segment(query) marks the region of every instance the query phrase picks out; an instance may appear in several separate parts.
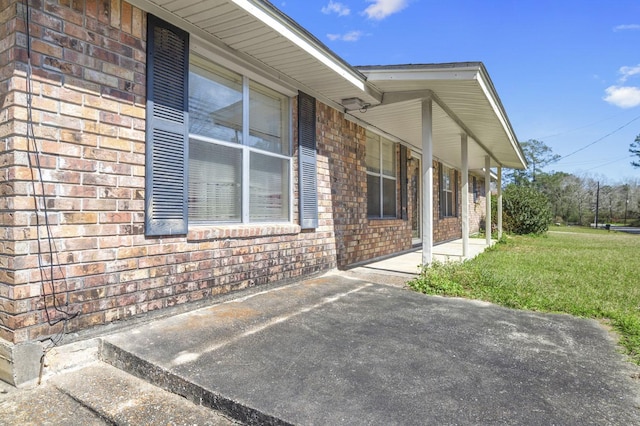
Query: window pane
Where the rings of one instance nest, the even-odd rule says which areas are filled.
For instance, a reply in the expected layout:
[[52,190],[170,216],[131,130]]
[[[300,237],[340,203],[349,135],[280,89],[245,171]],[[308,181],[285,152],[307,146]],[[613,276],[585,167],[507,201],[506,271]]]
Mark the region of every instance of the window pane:
[[383,215],[386,217],[396,217],[396,183],[395,179],[391,179],[383,178]]
[[242,111],[243,107],[242,98],[242,77],[216,68],[216,72],[203,70],[192,66],[189,81],[189,132],[229,142],[242,143]]
[[190,139],[189,152],[189,219],[195,221],[239,221],[241,217],[241,200],[242,154],[241,150],[201,141]]
[[451,169],[445,166],[442,166],[443,168],[442,176],[443,180],[443,184],[442,186],[444,191],[450,191],[451,189]]
[[249,113],[250,133],[247,145],[264,150],[282,154],[289,154],[289,148],[288,135],[285,129],[288,129],[288,98],[255,83],[251,83],[250,90],[250,108]]
[[446,216],[453,216],[453,196],[452,192],[447,192],[446,195]]
[[289,220],[289,161],[285,159],[273,157],[253,152],[250,155],[250,219],[262,221],[271,220]]
[[366,153],[366,159],[367,171],[378,173],[380,172],[380,147],[379,136],[369,132],[367,132]]
[[395,177],[396,163],[395,148],[395,144],[392,142],[383,138],[382,141],[383,172],[384,175]]
[[372,175],[367,175],[367,202],[368,208],[367,213],[369,217],[381,217],[380,204],[380,177]]

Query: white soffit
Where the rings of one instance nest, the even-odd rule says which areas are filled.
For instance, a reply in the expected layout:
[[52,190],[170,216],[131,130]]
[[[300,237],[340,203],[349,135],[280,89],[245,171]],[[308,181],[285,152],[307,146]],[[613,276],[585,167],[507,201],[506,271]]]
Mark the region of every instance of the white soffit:
[[227,56],[233,55],[241,61],[252,66],[254,70],[259,68],[272,79],[307,92],[338,107],[340,100],[349,97],[358,97],[371,104],[378,103],[382,96],[367,84],[364,76],[332,52],[318,40],[292,20],[268,3],[257,0],[132,0],[133,4],[168,21],[207,42]]
[[[349,112],[361,120],[399,137],[420,150],[421,145],[420,110],[422,99],[431,91],[434,102],[433,135],[435,156],[457,166],[460,162],[460,133],[467,133],[470,138],[469,157],[471,162],[478,160],[478,164],[470,164],[470,168],[483,167],[484,156],[490,154],[492,167],[500,165],[509,168],[524,168],[526,164],[512,128],[487,73],[481,63],[455,63],[444,64],[357,67],[367,78],[369,83],[383,93],[383,103],[368,110]],[[417,99],[398,103],[385,104],[385,100],[400,97],[410,99],[412,92]]]

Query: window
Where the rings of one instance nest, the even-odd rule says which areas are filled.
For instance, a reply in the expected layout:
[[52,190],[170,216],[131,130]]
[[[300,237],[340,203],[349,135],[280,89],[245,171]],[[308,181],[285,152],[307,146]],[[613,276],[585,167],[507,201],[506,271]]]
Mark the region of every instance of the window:
[[440,199],[440,209],[441,217],[455,217],[457,214],[457,177],[454,169],[441,165],[440,170],[441,170],[440,179],[441,194]]
[[[290,99],[242,75],[190,54],[190,35],[185,31],[150,14],[147,18],[147,51],[145,167],[145,236],[184,235],[188,233],[188,222],[205,223],[241,223],[291,220],[291,194]],[[301,224],[305,229],[317,226],[317,199],[315,142],[315,99],[301,94],[306,106],[299,124],[300,141],[300,145],[301,183],[299,193],[301,200]]]
[[367,196],[368,216],[372,218],[396,218],[396,144],[384,138],[367,131],[366,154],[367,178]]
[[478,202],[479,194],[477,183],[477,179],[474,175],[472,178],[473,198],[473,202],[476,203]]
[[188,219],[193,222],[237,222],[284,221],[289,220],[290,173],[289,112],[289,99],[243,76],[194,58],[189,71],[189,154]]

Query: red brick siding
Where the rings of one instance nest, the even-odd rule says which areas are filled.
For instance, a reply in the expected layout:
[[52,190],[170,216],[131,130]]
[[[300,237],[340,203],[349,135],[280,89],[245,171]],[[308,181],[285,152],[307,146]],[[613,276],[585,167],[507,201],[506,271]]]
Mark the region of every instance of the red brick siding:
[[[345,119],[343,114],[325,105],[318,103],[318,129],[319,155],[328,161],[330,174],[332,211],[336,237],[338,267],[344,267],[359,262],[386,255],[411,248],[411,221],[399,219],[383,220],[371,219],[367,218],[367,183],[365,158],[366,138],[365,129]],[[400,199],[397,200],[398,216],[400,213]],[[398,194],[400,182],[398,178],[397,184]]]
[[474,202],[474,197],[472,181],[472,176],[469,176],[469,230],[471,234],[478,233],[481,229],[481,223],[484,228],[484,222],[486,214],[485,179],[477,176],[476,177],[476,184],[477,198]]
[[[443,165],[436,160],[433,161],[434,173],[434,183],[433,188],[435,201],[433,206],[434,220],[434,242],[441,242],[455,239],[462,238],[462,223],[461,212],[462,195],[461,171],[455,170],[458,185],[457,198],[457,217],[440,217],[440,196],[439,192],[440,184],[440,170]],[[474,203],[474,198],[472,180],[472,175],[469,175],[468,192],[469,190],[469,232],[473,234],[480,231],[480,224],[484,223],[485,213],[486,199],[484,195],[484,179],[476,176],[476,188],[478,192],[477,200]]]
[[433,209],[434,225],[433,234],[434,242],[440,242],[460,238],[462,237],[461,230],[462,223],[461,218],[460,202],[461,198],[460,183],[460,173],[456,170],[455,172],[458,184],[457,197],[457,217],[441,217],[440,211],[440,180],[442,164],[434,159],[433,164],[433,184],[434,200]]
[[[0,338],[16,343],[45,338],[61,330],[64,323],[48,326],[44,306],[51,306],[52,290],[48,277],[52,272],[57,303],[78,316],[67,323],[67,331],[79,330],[251,286],[293,278],[390,254],[411,248],[411,219],[371,220],[367,217],[365,147],[365,129],[345,119],[343,114],[319,102],[317,108],[319,228],[301,233],[298,223],[297,168],[297,148],[293,154],[294,209],[292,225],[193,226],[186,237],[146,238],[144,234],[145,144],[145,52],[146,12],[122,1],[31,1],[32,116],[44,186],[33,185],[34,167],[30,167],[28,151],[35,148],[27,139],[26,40],[23,3],[17,0],[1,2],[0,47],[0,175]],[[45,227],[36,228],[34,189],[41,212],[45,200],[55,256],[51,260]],[[38,252],[44,265],[53,267],[39,268]],[[50,309],[51,319],[60,316]],[[295,104],[293,122],[297,122]]]
[[[296,224],[269,226],[202,227],[190,229],[188,237],[151,239],[144,237],[145,111],[145,13],[129,4],[115,0],[108,2],[31,2],[33,122],[43,174],[49,221],[54,243],[54,282],[58,303],[72,313],[81,313],[68,323],[67,331],[79,330],[241,288],[305,275],[337,266],[331,216],[328,162],[321,158],[318,164],[320,206],[320,226],[313,232],[302,233]],[[0,239],[0,338],[16,343],[50,336],[62,328],[61,322],[51,327],[45,322],[44,296],[51,307],[51,287],[48,281],[49,268],[43,269],[45,285],[41,285],[33,193],[27,153],[26,125],[26,39],[23,19],[14,18],[2,26],[3,57],[20,63],[2,68],[2,104],[0,186],[4,196],[0,208],[3,230]],[[12,1],[13,16],[22,3]],[[42,251],[49,250],[45,239],[41,237]],[[43,261],[50,265],[50,255],[44,254]],[[297,206],[293,215],[297,223]]]

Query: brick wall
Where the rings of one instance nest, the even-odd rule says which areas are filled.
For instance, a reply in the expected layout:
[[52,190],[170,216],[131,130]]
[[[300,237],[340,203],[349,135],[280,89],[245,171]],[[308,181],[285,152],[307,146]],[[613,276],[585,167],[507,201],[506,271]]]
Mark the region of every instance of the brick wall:
[[435,201],[433,205],[434,225],[433,234],[434,242],[441,242],[455,239],[462,238],[461,226],[462,226],[460,205],[461,206],[461,186],[460,172],[455,169],[456,178],[458,183],[457,198],[457,216],[453,217],[441,217],[440,210],[440,180],[442,164],[435,159],[433,162],[433,190]]
[[[76,316],[66,324],[69,332],[263,283],[292,278],[336,267],[336,254],[332,223],[330,176],[328,158],[319,159],[320,228],[301,234],[299,225],[212,227],[194,227],[186,237],[148,239],[144,237],[145,111],[145,12],[119,0],[105,2],[31,1],[32,118],[36,144],[27,139],[26,40],[23,3],[11,0],[2,13],[0,52],[2,67],[2,123],[0,129],[2,202],[0,212],[3,228],[0,237],[0,338],[16,343],[44,338],[62,330],[63,321],[51,326],[46,321],[64,316],[52,307],[51,273],[58,306]],[[30,181],[39,174],[26,153],[38,146],[43,186]],[[35,202],[41,211],[39,224],[44,224],[44,205],[54,246],[49,247],[46,226],[36,227]],[[42,253],[43,268],[38,268],[38,252]]]
[[[440,183],[440,169],[443,164],[434,159],[433,163],[434,171],[433,181],[434,179],[433,189],[436,200],[433,205],[434,221],[434,242],[441,242],[455,239],[462,238],[462,222],[461,213],[462,193],[461,172],[457,170],[455,171],[458,184],[457,203],[457,217],[440,217],[439,193]],[[472,234],[479,232],[481,228],[481,223],[484,226],[486,199],[484,192],[484,178],[476,177],[477,200],[474,201],[473,177],[469,174],[469,232]]]
[[[367,217],[365,149],[365,129],[345,119],[343,114],[319,102],[317,107],[319,228],[302,232],[297,224],[297,192],[294,196],[294,224],[191,227],[186,237],[146,238],[144,234],[145,145],[145,51],[146,13],[123,1],[31,1],[31,80],[27,91],[27,43],[24,3],[16,0],[6,0],[0,4],[0,195],[0,338],[16,343],[42,339],[61,331],[65,322],[49,325],[47,321],[78,314],[66,323],[67,331],[80,330],[247,287],[297,277],[394,253],[411,247],[411,219],[371,220]],[[293,151],[294,179],[297,183],[297,160]],[[27,138],[30,117],[35,138]],[[53,309],[53,294],[62,312]],[[26,106],[31,93],[31,116]]]
[[477,233],[484,228],[484,224],[486,213],[486,209],[485,182],[484,178],[476,176],[476,186],[477,198],[474,202],[474,189],[472,183],[472,176],[470,176],[469,181],[469,230],[471,234]]
[[[344,267],[359,262],[386,255],[411,248],[411,221],[399,219],[368,219],[367,214],[367,182],[365,156],[366,140],[366,133],[365,129],[345,119],[343,114],[325,105],[318,104],[318,129],[319,155],[328,160],[328,169],[330,174],[332,211],[336,238],[338,267]],[[399,199],[396,205],[400,206]],[[399,180],[397,191],[399,193]]]

